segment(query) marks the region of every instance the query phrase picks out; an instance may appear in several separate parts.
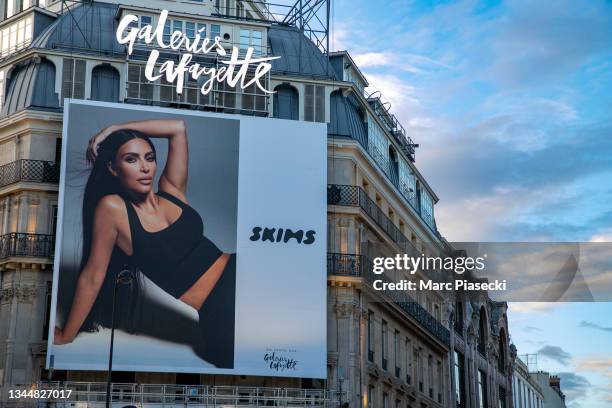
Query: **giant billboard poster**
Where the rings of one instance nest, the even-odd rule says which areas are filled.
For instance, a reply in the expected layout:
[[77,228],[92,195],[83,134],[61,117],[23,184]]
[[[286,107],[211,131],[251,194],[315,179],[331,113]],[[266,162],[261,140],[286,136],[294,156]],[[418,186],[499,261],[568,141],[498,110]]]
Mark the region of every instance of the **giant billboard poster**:
[[114,324],[113,370],[175,372],[325,378],[326,369],[326,126],[322,124],[98,102],[66,100],[65,109],[58,223],[47,368],[81,370],[107,370],[112,328]]

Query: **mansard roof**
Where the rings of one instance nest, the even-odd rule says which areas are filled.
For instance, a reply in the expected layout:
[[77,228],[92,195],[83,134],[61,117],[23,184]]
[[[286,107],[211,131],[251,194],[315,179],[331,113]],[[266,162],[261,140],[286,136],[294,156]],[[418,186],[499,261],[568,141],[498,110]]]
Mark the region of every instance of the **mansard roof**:
[[[45,28],[39,34],[27,48],[34,50],[52,50],[69,52],[79,57],[90,55],[116,57],[126,57],[126,46],[117,43],[115,33],[118,22],[116,18],[119,5],[97,2],[81,3],[61,14]],[[328,58],[319,48],[296,28],[274,25],[268,29],[268,43],[271,55],[282,57],[273,61],[273,73],[284,75],[292,75],[314,79],[336,79],[332,68],[328,63]],[[0,116],[6,116],[27,108],[46,110],[60,110],[59,97],[55,91],[56,85],[49,74],[49,62],[45,63],[45,58],[35,57],[27,61],[20,62],[11,69],[6,85],[5,98]],[[339,116],[343,118],[342,128],[347,128],[346,123],[351,122],[352,113],[348,112]],[[350,107],[346,108],[339,100],[340,111],[351,111]]]

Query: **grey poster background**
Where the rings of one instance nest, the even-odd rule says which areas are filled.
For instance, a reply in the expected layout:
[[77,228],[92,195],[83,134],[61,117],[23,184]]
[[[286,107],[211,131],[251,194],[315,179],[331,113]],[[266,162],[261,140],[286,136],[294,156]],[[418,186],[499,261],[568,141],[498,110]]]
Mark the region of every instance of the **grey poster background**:
[[[63,227],[62,248],[60,267],[79,265],[81,246],[81,210],[84,189],[90,169],[85,160],[86,148],[91,137],[107,126],[120,123],[152,119],[182,119],[186,123],[189,147],[189,175],[186,195],[190,205],[197,210],[204,222],[204,234],[226,253],[236,252],[239,120],[166,114],[161,115],[157,112],[136,111],[118,108],[72,104],[70,108],[70,119],[66,144],[66,176]],[[166,139],[152,138],[157,152],[157,172],[155,180],[155,189],[166,162],[168,145]]]

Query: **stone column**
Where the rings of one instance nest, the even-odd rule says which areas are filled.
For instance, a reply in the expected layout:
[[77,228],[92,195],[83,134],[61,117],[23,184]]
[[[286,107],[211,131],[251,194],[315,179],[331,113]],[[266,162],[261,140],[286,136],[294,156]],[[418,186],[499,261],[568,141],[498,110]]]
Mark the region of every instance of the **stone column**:
[[[13,373],[15,346],[15,334],[17,327],[17,311],[18,305],[16,293],[17,289],[14,280],[9,287],[3,288],[0,293],[0,300],[8,299],[10,304],[8,312],[9,312],[9,323],[7,332],[5,360],[4,365],[4,370],[3,387],[14,383],[13,378]],[[16,277],[13,274],[13,279]]]
[[11,210],[11,196],[7,196],[2,203],[3,209],[2,233],[2,234],[6,234],[11,231],[10,230],[10,220],[9,218]]
[[17,232],[26,232],[27,230],[28,213],[29,207],[28,203],[29,201],[29,195],[25,193],[22,193],[19,198],[18,205],[19,205],[18,212]]
[[29,233],[37,233],[40,229],[38,222],[38,213],[40,202],[40,200],[37,196],[31,195],[27,197],[27,214],[25,222],[26,223],[26,227],[25,231]]

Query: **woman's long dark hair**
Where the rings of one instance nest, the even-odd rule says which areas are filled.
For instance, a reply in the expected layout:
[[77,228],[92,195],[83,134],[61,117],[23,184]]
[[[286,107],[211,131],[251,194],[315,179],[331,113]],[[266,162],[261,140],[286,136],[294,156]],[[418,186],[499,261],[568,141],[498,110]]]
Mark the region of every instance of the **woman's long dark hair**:
[[[96,207],[102,198],[107,195],[117,194],[125,198],[126,194],[117,177],[110,173],[107,163],[115,161],[117,153],[120,147],[127,142],[134,139],[144,139],[149,145],[155,154],[155,148],[149,137],[145,134],[136,130],[122,129],[112,133],[103,141],[99,145],[96,159],[85,187],[82,208],[82,250],[79,275],[87,263],[90,255],[93,236],[93,224]],[[81,331],[97,331],[99,326],[110,327],[111,323],[112,303],[114,284],[117,274],[122,270],[127,269],[134,272],[134,281],[128,285],[119,285],[117,292],[117,308],[120,313],[116,313],[116,326],[129,331],[131,319],[139,297],[141,284],[140,277],[140,272],[130,257],[116,247],[113,251],[105,279],[92,310],[81,328]]]

